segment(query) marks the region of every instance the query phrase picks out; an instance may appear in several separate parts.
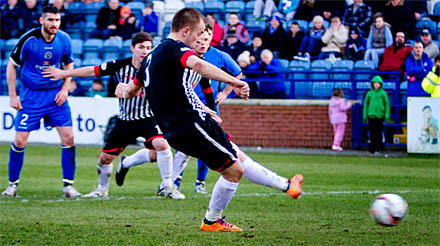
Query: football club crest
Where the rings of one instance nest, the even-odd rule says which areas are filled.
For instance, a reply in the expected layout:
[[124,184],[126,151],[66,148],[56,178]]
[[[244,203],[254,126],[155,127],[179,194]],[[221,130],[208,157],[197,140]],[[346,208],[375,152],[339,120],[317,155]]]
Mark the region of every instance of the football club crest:
[[44,54],[44,58],[47,59],[51,59],[52,57],[52,53],[49,51],[48,51]]

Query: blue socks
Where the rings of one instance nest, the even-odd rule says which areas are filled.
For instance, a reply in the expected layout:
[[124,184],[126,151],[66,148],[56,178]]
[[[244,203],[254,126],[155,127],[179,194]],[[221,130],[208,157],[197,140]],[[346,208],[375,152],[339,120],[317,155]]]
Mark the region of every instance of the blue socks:
[[9,176],[9,180],[10,184],[18,184],[20,173],[23,165],[24,157],[24,152],[25,148],[23,147],[24,148],[17,147],[13,142],[11,145],[9,156],[9,161],[8,165],[9,173],[8,171]]
[[70,185],[74,184],[73,183],[76,167],[76,163],[75,159],[76,155],[76,150],[75,146],[66,146],[62,145],[61,148],[62,148],[61,155],[61,165],[62,169],[64,186]]
[[[209,170],[207,166],[203,161],[199,160],[198,159],[198,164],[197,181],[200,181],[205,181]],[[196,186],[197,184],[197,182],[196,181]]]

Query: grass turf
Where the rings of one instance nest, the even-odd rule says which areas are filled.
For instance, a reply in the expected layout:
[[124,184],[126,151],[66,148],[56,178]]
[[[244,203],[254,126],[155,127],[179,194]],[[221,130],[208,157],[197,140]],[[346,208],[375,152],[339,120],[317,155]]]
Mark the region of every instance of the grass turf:
[[[51,146],[27,146],[25,161],[20,180],[19,198],[0,198],[0,244],[39,245],[248,245],[437,245],[440,241],[440,165],[439,156],[425,156],[419,155],[397,158],[251,153],[252,157],[283,176],[290,177],[296,173],[302,173],[305,178],[303,189],[306,193],[298,200],[293,200],[283,193],[273,189],[256,185],[243,179],[235,196],[224,213],[228,222],[236,224],[244,229],[244,233],[200,232],[199,227],[209,202],[209,196],[199,195],[193,192],[196,170],[194,158],[188,165],[182,184],[182,191],[187,198],[181,201],[161,199],[154,196],[161,178],[155,163],[132,168],[123,187],[117,187],[112,178],[110,196],[106,199],[63,199],[61,193],[60,147]],[[380,193],[397,192],[409,203],[409,213],[402,223],[394,227],[383,227],[374,223],[369,214],[370,202]],[[75,187],[85,194],[97,185],[96,164],[100,148],[77,147],[77,169]],[[6,186],[9,145],[0,145],[0,182],[2,191]],[[210,171],[207,180],[207,188],[210,192],[219,174]],[[135,149],[128,149],[127,154],[133,153]]]

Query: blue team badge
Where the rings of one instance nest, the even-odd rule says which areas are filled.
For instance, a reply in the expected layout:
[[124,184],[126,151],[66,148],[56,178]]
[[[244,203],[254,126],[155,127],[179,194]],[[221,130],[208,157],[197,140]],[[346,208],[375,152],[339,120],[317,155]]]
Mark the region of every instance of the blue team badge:
[[44,54],[44,58],[48,60],[52,58],[52,53],[49,51],[48,51]]

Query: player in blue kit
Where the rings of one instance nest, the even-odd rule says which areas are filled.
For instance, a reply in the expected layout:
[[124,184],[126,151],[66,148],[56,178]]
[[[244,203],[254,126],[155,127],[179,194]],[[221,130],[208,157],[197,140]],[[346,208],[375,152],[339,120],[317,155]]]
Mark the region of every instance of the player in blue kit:
[[[72,128],[72,121],[70,108],[67,101],[70,78],[54,81],[49,78],[43,78],[42,73],[43,69],[52,66],[68,70],[73,68],[73,61],[70,36],[59,29],[61,18],[58,9],[52,6],[48,6],[43,9],[40,19],[41,27],[33,29],[23,35],[13,50],[7,66],[7,80],[11,107],[17,110],[17,114],[15,118],[15,128],[16,132],[14,141],[11,145],[9,159],[9,185],[2,195],[7,196],[16,196],[18,188],[20,174],[23,164],[25,148],[30,132],[40,128],[40,120],[44,119],[45,126],[55,126],[61,139],[61,162],[64,186],[63,193],[65,197],[78,197],[82,195],[73,188],[74,177],[76,168],[74,138]],[[16,93],[16,68],[21,65],[21,79],[23,86],[20,92],[20,99]]]
[[[231,56],[224,52],[210,46],[213,35],[213,26],[207,23],[205,32],[197,42],[194,48],[195,53],[208,62],[237,78],[240,79],[242,75],[241,69]],[[223,91],[219,92],[220,87],[221,85],[219,81],[215,80],[209,80],[210,86],[205,89],[202,82],[198,84],[194,87],[194,91],[202,102],[212,110],[214,110],[219,116],[219,111],[218,104],[225,100],[232,91],[232,87],[228,85],[226,87]],[[181,152],[175,153],[178,157],[174,163],[173,172],[174,185],[179,189],[183,171],[190,157]],[[198,160],[198,166],[197,177],[195,185],[195,192],[205,194],[207,193],[205,186],[205,181],[209,170],[207,165],[202,160]],[[212,94],[215,101],[214,105],[208,101],[205,95],[209,95]],[[177,160],[183,160],[180,162]]]
[[229,140],[228,136],[214,119],[218,116],[198,101],[192,87],[193,79],[197,73],[207,78],[222,81],[232,86],[235,93],[240,97],[248,100],[249,92],[249,86],[244,82],[239,80],[200,58],[191,50],[199,38],[205,31],[205,24],[203,15],[194,8],[183,8],[177,12],[172,21],[171,32],[168,37],[152,50],[145,58],[134,80],[128,84],[119,83],[114,94],[120,98],[130,98],[136,96],[141,89],[145,87],[146,96],[157,123],[171,146],[189,155],[203,160],[209,167],[221,174],[213,189],[208,208],[200,227],[202,231],[227,231],[240,232],[242,229],[225,221],[221,214],[233,197],[237,189],[242,176],[257,184],[268,186],[283,191],[296,200],[301,194],[303,179],[302,175],[298,174],[289,179],[283,177],[268,169],[248,156]]

